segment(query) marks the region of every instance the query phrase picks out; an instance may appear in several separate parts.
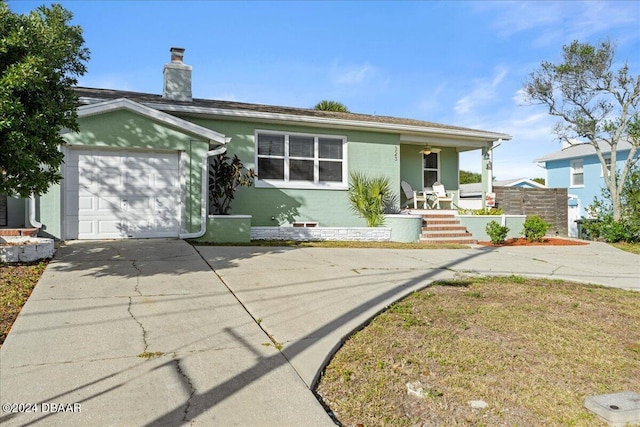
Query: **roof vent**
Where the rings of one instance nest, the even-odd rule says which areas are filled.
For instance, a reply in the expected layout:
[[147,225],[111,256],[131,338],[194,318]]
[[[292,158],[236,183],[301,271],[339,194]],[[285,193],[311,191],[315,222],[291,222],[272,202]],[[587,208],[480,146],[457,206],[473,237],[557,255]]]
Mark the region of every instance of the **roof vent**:
[[182,101],[192,101],[192,92],[191,83],[192,67],[183,63],[184,52],[184,48],[173,47],[170,49],[171,55],[171,62],[164,65],[164,77],[163,98],[171,100]]

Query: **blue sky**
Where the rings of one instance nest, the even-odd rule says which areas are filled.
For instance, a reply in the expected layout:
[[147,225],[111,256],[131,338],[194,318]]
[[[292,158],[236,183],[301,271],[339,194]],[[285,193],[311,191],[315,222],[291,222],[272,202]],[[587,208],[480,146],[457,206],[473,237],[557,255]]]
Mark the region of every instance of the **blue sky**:
[[[524,105],[520,91],[529,74],[544,61],[559,62],[563,45],[575,40],[594,43],[608,38],[616,43],[618,62],[627,61],[634,76],[640,74],[640,1],[534,1],[530,2],[484,1],[348,1],[257,1],[253,2],[195,1],[60,1],[74,16],[73,23],[82,26],[86,43],[92,54],[87,73],[78,83],[83,86],[162,93],[162,67],[169,59],[170,46],[186,47],[185,62],[193,67],[193,97],[312,108],[321,99],[339,100],[353,112],[403,117],[512,134],[513,138],[495,150],[494,172],[497,179],[545,176],[532,160],[561,148],[551,131],[556,120],[548,115],[544,107]],[[16,13],[26,13],[46,2],[9,0],[9,7]],[[480,171],[480,154],[472,153],[462,156],[461,169]]]

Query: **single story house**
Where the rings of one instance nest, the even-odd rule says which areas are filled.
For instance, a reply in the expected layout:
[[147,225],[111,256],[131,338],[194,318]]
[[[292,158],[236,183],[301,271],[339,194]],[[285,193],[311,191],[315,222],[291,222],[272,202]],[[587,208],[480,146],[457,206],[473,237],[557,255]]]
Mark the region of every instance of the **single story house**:
[[507,134],[400,118],[192,98],[191,67],[183,62],[184,49],[171,48],[171,62],[164,66],[164,89],[162,95],[80,87],[75,89],[79,98],[78,114],[79,132],[65,132],[63,180],[46,193],[23,204],[12,202],[7,219],[41,227],[41,234],[60,239],[140,238],[163,237],[195,238],[205,233],[208,211],[208,167],[210,157],[225,151],[238,156],[247,168],[253,168],[258,176],[251,188],[240,188],[232,205],[232,214],[252,215],[251,226],[285,226],[309,223],[331,227],[364,227],[366,222],[351,211],[347,196],[350,173],[356,171],[372,176],[386,175],[398,193],[398,210],[401,204],[401,181],[406,181],[415,189],[424,189],[439,180],[448,190],[458,191],[459,153],[470,150],[482,150],[483,192],[491,192],[491,157],[494,143],[512,138]]
[[[594,148],[591,144],[584,143],[571,145],[565,144],[561,150],[545,155],[533,161],[545,169],[546,175],[546,185],[550,188],[568,188],[569,198],[570,216],[577,218],[588,217],[587,207],[591,205],[596,197],[601,198],[602,194],[602,189],[606,187],[603,168]],[[621,140],[617,146],[615,167],[618,171],[623,169],[624,165],[632,150],[632,144],[626,140]],[[600,148],[609,168],[611,165],[611,149],[608,144],[602,143]],[[640,151],[635,151],[634,158],[640,157]],[[570,211],[574,211],[573,216]]]

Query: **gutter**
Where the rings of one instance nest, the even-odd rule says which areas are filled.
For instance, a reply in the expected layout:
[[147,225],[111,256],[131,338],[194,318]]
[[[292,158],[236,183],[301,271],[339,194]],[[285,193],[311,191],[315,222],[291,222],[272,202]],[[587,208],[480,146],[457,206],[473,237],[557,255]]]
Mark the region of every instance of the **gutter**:
[[[208,166],[209,158],[216,155],[224,153],[227,149],[225,145],[209,151],[202,157],[202,175],[201,182],[202,180],[201,193],[201,224],[200,228],[197,232],[189,233],[183,233],[179,234],[179,239],[191,239],[200,237],[204,235],[206,231],[207,214],[208,206],[208,199],[207,195],[208,185]],[[226,143],[230,142],[228,137]]]

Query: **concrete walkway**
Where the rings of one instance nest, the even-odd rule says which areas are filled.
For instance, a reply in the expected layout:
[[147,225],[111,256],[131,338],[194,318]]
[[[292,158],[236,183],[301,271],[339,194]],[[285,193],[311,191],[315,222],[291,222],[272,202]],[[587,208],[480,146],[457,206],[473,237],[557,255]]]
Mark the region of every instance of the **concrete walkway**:
[[[600,244],[564,247],[473,248],[458,250],[407,250],[235,247],[198,247],[201,256],[188,244],[175,240],[141,240],[137,241],[83,242],[63,246],[41,279],[0,352],[0,399],[3,403],[36,402],[81,403],[81,413],[0,414],[1,425],[165,425],[333,425],[311,391],[324,365],[345,337],[392,302],[436,280],[471,275],[520,275],[556,278],[640,290],[640,257]],[[139,354],[162,352],[160,356],[145,361]],[[283,346],[278,352],[271,340]]]

